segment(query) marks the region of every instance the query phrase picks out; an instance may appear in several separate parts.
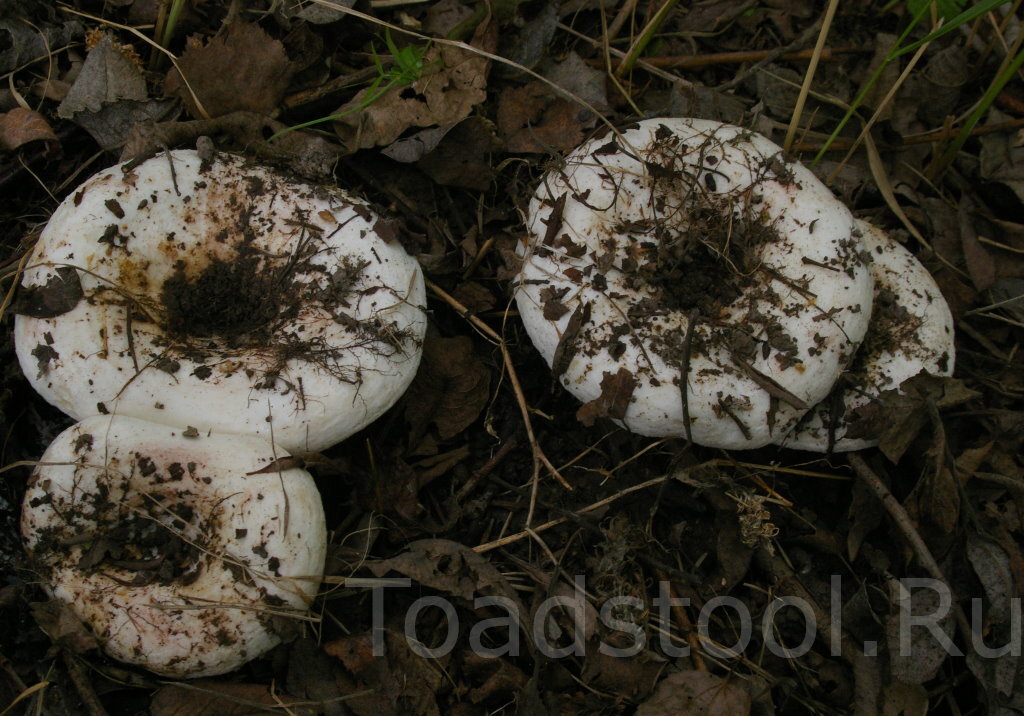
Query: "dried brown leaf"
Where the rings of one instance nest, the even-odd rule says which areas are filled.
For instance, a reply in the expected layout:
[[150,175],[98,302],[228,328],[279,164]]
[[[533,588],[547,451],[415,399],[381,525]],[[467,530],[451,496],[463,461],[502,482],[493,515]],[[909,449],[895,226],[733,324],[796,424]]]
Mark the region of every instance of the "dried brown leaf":
[[46,633],[54,644],[80,654],[99,647],[95,637],[64,601],[53,600],[46,602],[35,602],[30,605],[32,615],[41,630]]
[[900,387],[903,392],[899,393],[895,389],[883,392],[878,399],[856,412],[857,419],[851,422],[851,426],[847,433],[849,437],[880,438],[879,448],[893,463],[898,462],[911,443],[917,436],[928,420],[927,404],[932,401],[939,410],[962,404],[981,395],[965,386],[963,381],[954,378],[933,376],[922,373],[904,382]]
[[963,199],[960,204],[959,218],[962,247],[967,269],[975,288],[979,291],[984,291],[991,287],[995,280],[997,269],[995,259],[986,247],[979,241],[971,211],[973,202],[968,199]]
[[148,98],[146,83],[139,66],[115,44],[110,36],[106,35],[89,53],[74,83],[57,111],[58,116],[69,119],[82,112],[98,113],[107,105],[126,100],[142,102]]
[[518,153],[548,153],[554,151],[567,151],[578,145],[584,137],[584,123],[580,120],[581,106],[557,96],[546,84],[536,81],[520,87],[509,87],[500,94],[497,112],[497,123],[499,135],[506,143],[508,151]]
[[393,558],[368,563],[367,566],[374,575],[380,577],[394,571],[411,578],[420,584],[468,601],[477,596],[504,596],[519,602],[516,593],[505,578],[487,559],[460,543],[442,539],[425,539],[410,543],[407,551]]
[[75,267],[63,266],[56,269],[56,275],[51,277],[43,286],[33,286],[21,289],[12,307],[12,312],[36,318],[52,318],[68,312],[75,308],[84,295],[79,275]]
[[[952,609],[947,609],[945,615],[938,619],[941,595],[933,588],[918,588],[907,594],[893,579],[891,591],[891,607],[885,625],[890,661],[890,673],[894,679],[910,684],[923,684],[935,676],[950,654],[931,631],[934,626],[948,638],[952,637],[955,627],[952,617]],[[911,617],[926,619],[935,614],[931,627],[917,625],[909,626]],[[909,644],[900,645],[904,630],[909,630]],[[901,598],[909,600],[909,604],[901,602]]]
[[282,97],[295,71],[282,43],[272,38],[257,25],[244,22],[235,22],[227,28],[226,33],[214,37],[204,44],[196,37],[189,38],[187,47],[177,63],[181,71],[187,79],[192,91],[185,85],[178,70],[174,69],[168,73],[164,87],[164,95],[181,97],[192,116],[202,116],[192,96],[193,91],[211,118],[239,111],[249,111],[269,115]]
[[[457,47],[434,45],[424,55],[424,74],[409,86],[392,88],[363,108],[359,108],[367,98],[378,92],[380,88],[366,88],[332,114],[341,116],[335,123],[335,129],[349,151],[392,144],[408,128],[452,125],[466,118],[475,106],[486,99],[487,73],[491,62],[487,58]],[[486,48],[491,45],[491,32],[488,25],[478,29],[473,45]]]
[[606,417],[614,419],[622,419],[627,411],[637,384],[635,376],[625,367],[621,367],[615,374],[605,372],[601,382],[601,395],[597,398],[582,405],[577,412],[577,417],[584,426],[591,427],[598,417]]
[[725,714],[732,716],[744,716],[750,712],[751,704],[750,696],[743,688],[707,671],[688,670],[672,673],[659,683],[653,695],[636,709],[637,716],[697,716]]
[[457,435],[476,420],[489,398],[490,371],[475,352],[472,341],[468,336],[442,337],[430,332],[425,341],[422,362],[417,376],[406,395],[406,417],[411,427],[411,446],[416,447],[430,425],[435,425],[439,439],[446,440]]
[[33,110],[18,107],[0,115],[0,149],[13,150],[29,142],[42,140],[57,141],[57,137],[47,121],[41,114]]

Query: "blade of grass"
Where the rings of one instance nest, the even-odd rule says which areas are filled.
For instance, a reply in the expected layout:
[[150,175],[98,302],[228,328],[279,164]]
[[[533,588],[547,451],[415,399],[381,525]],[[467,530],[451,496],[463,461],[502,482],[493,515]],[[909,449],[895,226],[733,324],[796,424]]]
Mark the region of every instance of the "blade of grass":
[[982,0],[979,3],[967,9],[924,37],[894,52],[892,56],[894,59],[914,51],[921,46],[942,37],[983,14],[988,13],[1011,0]]
[[626,55],[615,70],[615,75],[620,77],[629,71],[647,46],[672,9],[676,6],[679,0],[666,0],[644,28],[639,36],[629,49]]
[[997,75],[974,109],[965,121],[956,137],[946,149],[930,174],[932,178],[939,176],[949,167],[979,121],[990,108],[996,97],[1003,88],[1021,67],[1024,62],[1024,49],[1020,49],[1012,61],[1003,68]]
[[783,145],[783,151],[789,152],[793,144],[810,88],[838,5],[838,0],[830,0],[818,36],[811,59],[807,68],[797,101],[794,107]]

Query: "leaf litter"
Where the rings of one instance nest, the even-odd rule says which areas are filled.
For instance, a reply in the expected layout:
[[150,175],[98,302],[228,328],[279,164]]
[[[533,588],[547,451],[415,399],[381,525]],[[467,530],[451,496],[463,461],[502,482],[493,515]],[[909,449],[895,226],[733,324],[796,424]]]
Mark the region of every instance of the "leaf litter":
[[[114,712],[237,713],[283,708],[295,713],[886,713],[1024,710],[1024,665],[1017,654],[990,652],[1012,640],[1024,584],[1024,364],[1021,356],[1024,235],[1019,131],[1024,127],[1024,88],[1012,80],[945,174],[930,169],[995,72],[1022,20],[1010,14],[937,39],[898,88],[907,57],[891,64],[864,101],[865,116],[882,109],[872,133],[879,157],[848,151],[861,127],[847,127],[814,171],[829,177],[857,215],[889,228],[931,269],[958,321],[958,364],[955,378],[915,377],[862,412],[852,432],[882,439],[854,472],[852,458],[811,456],[772,448],[731,454],[631,435],[616,427],[636,383],[628,366],[605,376],[597,400],[575,405],[530,347],[508,302],[525,207],[542,172],[602,125],[668,113],[727,119],[782,138],[808,65],[817,34],[823,9],[814,4],[718,0],[672,7],[628,72],[619,63],[642,39],[660,7],[628,2],[496,3],[491,10],[451,0],[420,3],[187,3],[176,25],[144,0],[118,0],[102,7],[75,1],[59,9],[18,1],[1,21],[0,70],[10,75],[0,99],[0,210],[6,237],[0,275],[11,281],[40,223],[89,170],[181,145],[249,152],[302,175],[363,193],[386,211],[395,237],[418,256],[431,283],[431,335],[418,379],[397,407],[359,435],[306,461],[321,489],[334,542],[323,590],[307,621],[289,622],[287,644],[232,676],[167,685],[105,659],[92,633],[45,599],[16,546],[17,507],[28,468],[14,467],[0,486],[0,557],[13,567],[0,597],[0,647],[7,660],[0,676],[0,708],[70,714],[80,702]],[[808,163],[886,54],[917,3],[875,3],[855,8],[840,4],[794,147]],[[68,420],[27,390],[6,332],[0,403],[6,465],[33,460]],[[939,592],[923,588],[902,602],[898,579],[940,574],[952,606],[935,628],[965,655],[954,658],[925,627],[911,630],[912,655],[899,653],[901,608],[926,617],[942,605]],[[70,269],[45,286],[8,297],[8,312],[58,316],[83,300]],[[755,621],[744,649],[720,651],[744,633],[736,611],[711,600],[732,597]],[[769,645],[798,646],[809,622],[816,631],[806,653],[781,657]],[[409,579],[410,588],[385,589],[379,605],[373,579]],[[807,607],[783,606],[765,626],[775,596],[801,597]],[[571,490],[535,467],[538,446]],[[959,620],[970,616],[977,598],[981,647]],[[506,608],[480,598],[508,599],[525,623],[509,627]],[[552,319],[570,312],[559,295],[544,300]],[[553,659],[539,650],[537,634],[564,653]],[[425,595],[451,603],[453,612],[416,602]],[[443,646],[450,632],[456,640],[438,659],[421,651]],[[145,40],[158,32],[173,60]],[[41,345],[34,369],[45,371],[51,359]],[[663,609],[666,593],[690,603]],[[496,654],[472,648],[473,633]],[[573,359],[567,339],[559,363]]]

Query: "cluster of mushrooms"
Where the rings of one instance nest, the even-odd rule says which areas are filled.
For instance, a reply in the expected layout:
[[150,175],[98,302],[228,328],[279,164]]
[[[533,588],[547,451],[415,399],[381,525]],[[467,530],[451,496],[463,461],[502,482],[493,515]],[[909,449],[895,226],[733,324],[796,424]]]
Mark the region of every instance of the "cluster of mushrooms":
[[[54,440],[28,482],[21,527],[32,560],[48,590],[91,627],[111,656],[170,677],[224,674],[278,644],[277,618],[308,610],[322,577],[326,537],[322,504],[312,479],[289,455],[324,450],[379,417],[405,391],[418,367],[426,324],[422,270],[366,203],[339,190],[313,187],[233,155],[179,150],[116,166],[93,176],[58,207],[26,263],[14,329],[19,360],[32,385],[45,399],[79,421]],[[818,451],[857,449],[872,441],[847,433],[858,408],[920,371],[949,375],[954,363],[950,312],[925,268],[883,232],[854,218],[806,168],[784,161],[776,144],[741,128],[693,119],[652,119],[586,143],[544,177],[531,204],[515,294],[526,329],[564,387],[600,414],[641,435],[680,436],[710,447],[752,448],[774,443]]]
[[19,361],[36,391],[79,422],[55,438],[30,479],[24,503],[21,532],[47,589],[92,628],[110,656],[169,677],[200,677],[229,672],[279,643],[280,617],[306,613],[321,583],[326,547],[324,512],[313,478],[289,455],[324,450],[380,416],[406,390],[418,367],[425,328],[425,292],[421,269],[366,203],[341,192],[304,184],[230,154],[174,151],[107,169],[91,178],[57,208],[27,261],[14,331]]
[[916,374],[951,375],[954,359],[952,314],[930,274],[909,252],[876,227],[859,220],[804,166],[786,161],[779,146],[748,130],[707,120],[666,118],[641,121],[619,132],[587,141],[544,177],[530,205],[516,297],[526,330],[564,387],[595,411],[642,435],[685,437],[700,445],[733,449],[757,448],[772,443],[821,453],[856,449],[878,444],[858,410]]

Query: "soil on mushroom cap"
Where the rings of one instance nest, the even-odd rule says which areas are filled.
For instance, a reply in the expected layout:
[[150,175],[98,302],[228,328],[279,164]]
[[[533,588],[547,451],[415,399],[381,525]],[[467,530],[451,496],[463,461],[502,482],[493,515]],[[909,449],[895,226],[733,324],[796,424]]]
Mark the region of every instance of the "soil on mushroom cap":
[[235,339],[244,334],[250,334],[261,329],[279,313],[281,296],[268,272],[259,270],[257,258],[251,257],[229,262],[216,258],[194,279],[187,278],[183,267],[179,266],[175,274],[164,283],[161,292],[161,302],[166,311],[167,329],[174,337],[197,336],[214,336]]

